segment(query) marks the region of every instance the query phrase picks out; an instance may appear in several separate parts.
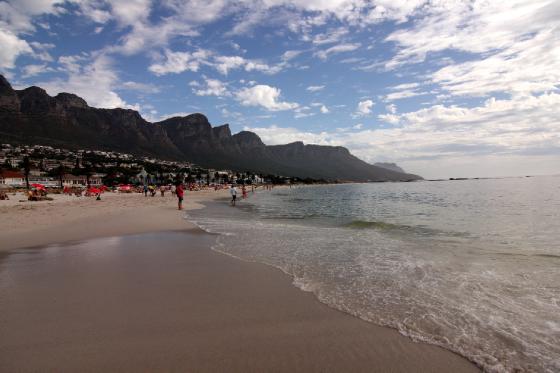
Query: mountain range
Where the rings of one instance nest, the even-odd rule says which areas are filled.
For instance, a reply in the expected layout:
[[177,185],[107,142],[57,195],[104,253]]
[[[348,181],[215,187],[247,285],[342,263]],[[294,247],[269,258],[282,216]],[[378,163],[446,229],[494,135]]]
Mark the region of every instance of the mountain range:
[[21,90],[14,90],[8,81],[0,74],[0,141],[33,145],[38,144],[70,148],[109,150],[173,160],[189,161],[204,167],[255,172],[305,178],[348,181],[409,181],[421,179],[419,176],[405,173],[400,168],[371,165],[352,155],[347,148],[336,146],[304,145],[301,141],[283,145],[265,145],[255,133],[244,131],[232,135],[228,124],[213,127],[203,114],[193,114],[182,117],[176,117],[153,123],[146,121],[137,111],[126,109],[103,109],[91,107],[82,98],[70,93],[60,93],[52,98],[44,89],[34,86]]

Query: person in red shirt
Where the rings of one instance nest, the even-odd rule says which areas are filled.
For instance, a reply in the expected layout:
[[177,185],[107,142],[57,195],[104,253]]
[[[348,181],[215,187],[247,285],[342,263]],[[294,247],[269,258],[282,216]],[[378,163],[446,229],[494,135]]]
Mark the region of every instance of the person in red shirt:
[[176,191],[176,195],[178,199],[178,209],[181,210],[183,209],[182,205],[184,194],[184,188],[182,183],[181,183],[177,185]]

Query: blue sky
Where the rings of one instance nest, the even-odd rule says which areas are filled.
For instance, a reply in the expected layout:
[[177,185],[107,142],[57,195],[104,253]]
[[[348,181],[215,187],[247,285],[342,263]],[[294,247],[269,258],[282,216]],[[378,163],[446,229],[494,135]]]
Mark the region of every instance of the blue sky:
[[560,2],[552,0],[513,1],[333,0],[167,0],[159,2],[147,0],[16,0],[0,2],[0,70],[17,89],[37,84],[53,95],[63,91],[79,94],[93,107],[123,107],[137,110],[150,121],[202,111],[214,126],[229,122],[234,133],[244,129],[255,131],[268,145],[302,140],[306,143],[346,146],[357,156],[369,162],[384,161],[396,162],[407,170],[427,177],[492,176],[560,173]]

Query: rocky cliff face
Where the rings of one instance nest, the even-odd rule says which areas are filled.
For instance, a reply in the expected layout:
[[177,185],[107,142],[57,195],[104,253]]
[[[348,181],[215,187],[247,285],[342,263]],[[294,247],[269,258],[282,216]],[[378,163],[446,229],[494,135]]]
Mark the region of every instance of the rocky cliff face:
[[393,163],[381,162],[377,162],[373,164],[375,166],[401,173],[405,173],[405,171],[400,167],[397,164]]
[[0,140],[32,144],[42,144],[75,148],[90,148],[111,150],[175,160],[187,160],[206,167],[219,168],[320,179],[358,181],[393,181],[416,180],[420,177],[370,165],[353,156],[346,148],[314,145],[305,145],[301,142],[284,145],[266,146],[256,134],[246,131],[233,135],[228,125],[213,127],[203,114],[194,114],[184,117],[177,117],[154,123],[147,122],[136,111],[123,109],[100,109],[89,107],[85,101],[74,94],[61,93],[52,98],[40,87],[32,87],[18,91],[13,90],[7,80],[0,75]]
[[20,110],[20,104],[19,99],[16,93],[12,88],[8,81],[0,74],[0,110],[3,111],[16,112]]
[[99,109],[89,107],[85,100],[73,94],[61,93],[54,97],[49,96],[46,91],[38,87],[30,87],[23,90],[16,91],[5,81],[0,80],[0,137],[10,141],[19,141],[23,143],[35,143],[76,148],[92,148],[130,152],[141,155],[155,155],[170,158],[178,158],[183,155],[170,140],[162,127],[145,121],[136,111],[121,109]]

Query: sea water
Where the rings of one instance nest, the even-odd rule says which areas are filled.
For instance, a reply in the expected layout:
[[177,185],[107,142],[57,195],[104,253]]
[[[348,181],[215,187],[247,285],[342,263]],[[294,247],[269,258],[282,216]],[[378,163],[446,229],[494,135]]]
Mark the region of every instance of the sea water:
[[282,188],[251,193],[234,208],[225,201],[210,204],[204,211],[189,212],[189,218],[208,231],[221,234],[214,249],[241,259],[269,264],[291,275],[297,288],[314,293],[320,301],[368,321],[394,328],[415,340],[438,345],[461,354],[489,372],[533,371],[544,372],[560,372],[560,177],[541,177],[429,182],[354,184]]

